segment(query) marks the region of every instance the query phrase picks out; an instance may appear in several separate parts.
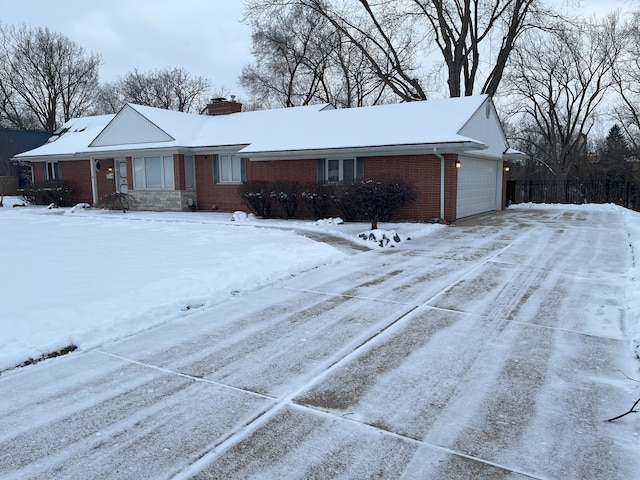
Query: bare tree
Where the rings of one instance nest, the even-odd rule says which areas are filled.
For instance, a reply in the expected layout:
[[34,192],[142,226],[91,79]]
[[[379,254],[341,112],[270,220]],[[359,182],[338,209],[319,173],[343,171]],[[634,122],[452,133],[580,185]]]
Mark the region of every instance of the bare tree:
[[244,68],[240,79],[241,83],[250,93],[252,97],[264,106],[286,106],[305,105],[316,102],[328,102],[338,106],[347,107],[378,103],[383,100],[386,92],[384,84],[378,77],[372,74],[361,52],[340,32],[335,30],[328,20],[318,13],[299,4],[292,4],[271,12],[267,15],[260,15],[258,9],[247,17],[253,31],[252,35],[254,62]]
[[522,115],[520,128],[522,140],[526,138],[536,143],[525,148],[555,179],[564,180],[574,173],[580,161],[587,157],[587,137],[596,119],[598,108],[613,84],[613,67],[620,54],[625,39],[618,30],[618,16],[610,15],[602,24],[590,19],[577,26],[555,25],[548,31],[529,32],[527,47],[518,49],[512,60],[513,64],[509,74],[511,90],[517,100],[511,107]]
[[273,106],[289,107],[299,105],[306,105],[316,98],[324,72],[331,45],[317,49],[318,45],[329,42],[330,35],[326,32],[324,21],[316,21],[296,7],[275,12],[268,22],[263,22],[257,19],[252,22],[252,52],[256,62],[245,67],[240,78],[241,85],[249,91],[251,96],[266,107]]
[[621,127],[626,134],[635,155],[640,155],[640,24],[640,11],[633,13],[631,20],[627,26],[627,41],[623,52],[614,72],[616,88],[621,100],[615,108],[615,115]]
[[42,128],[48,131],[52,131],[72,117],[84,114],[88,111],[98,84],[99,55],[86,53],[83,47],[70,40],[64,35],[41,28],[32,29],[25,26],[19,28],[0,26],[1,45],[0,50],[0,112],[5,123],[18,128]]
[[451,97],[480,93],[495,94],[500,86],[508,60],[522,34],[541,18],[552,13],[540,0],[403,0],[342,2],[322,0],[246,0],[248,15],[269,18],[276,10],[293,4],[302,6],[324,18],[353,45],[359,49],[362,56],[367,60],[369,69],[401,100],[406,101],[426,99],[428,88],[419,58],[426,60],[432,53],[437,53],[446,69],[448,92]]
[[105,83],[99,86],[94,101],[92,111],[93,114],[106,114],[117,113],[127,102],[124,93],[121,88],[119,81]]
[[211,96],[211,82],[203,77],[192,76],[183,69],[175,67],[168,67],[163,69],[150,72],[141,72],[135,69],[116,81],[101,86],[96,101],[96,113],[115,113],[126,103],[132,103],[166,109],[187,112],[199,112]]

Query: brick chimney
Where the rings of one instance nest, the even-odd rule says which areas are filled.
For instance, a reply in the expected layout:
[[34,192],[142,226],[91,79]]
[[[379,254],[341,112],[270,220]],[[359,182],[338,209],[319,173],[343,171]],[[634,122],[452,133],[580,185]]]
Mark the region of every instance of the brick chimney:
[[207,115],[222,115],[241,112],[242,108],[242,104],[235,101],[235,97],[233,94],[230,101],[225,98],[212,98],[205,108],[202,113],[206,112]]

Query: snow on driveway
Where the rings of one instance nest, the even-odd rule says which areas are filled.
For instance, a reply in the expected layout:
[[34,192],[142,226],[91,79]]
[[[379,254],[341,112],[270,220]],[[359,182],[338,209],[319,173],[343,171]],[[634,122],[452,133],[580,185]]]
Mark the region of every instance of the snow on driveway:
[[573,209],[512,209],[469,224],[464,222],[391,249],[363,252],[173,320],[125,339],[1,375],[0,386],[0,475],[9,478],[435,478],[505,478],[622,479],[639,478],[640,423],[634,414],[611,424],[602,420],[626,411],[640,394],[638,386],[621,375],[639,376],[629,339],[637,332],[636,290],[628,288],[637,271],[630,246],[635,241],[621,208]]

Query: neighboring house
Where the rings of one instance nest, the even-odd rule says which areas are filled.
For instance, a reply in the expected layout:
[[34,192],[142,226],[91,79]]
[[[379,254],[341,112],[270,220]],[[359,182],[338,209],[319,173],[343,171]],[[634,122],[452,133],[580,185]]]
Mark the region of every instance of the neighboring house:
[[[4,128],[0,128],[0,175],[3,179],[3,183],[11,184],[11,190],[7,190],[8,193],[15,194],[15,188],[24,186],[24,179],[20,177],[21,170],[20,166],[14,165],[11,159],[17,154],[34,149],[44,144],[51,136],[50,132],[34,130],[24,130]],[[4,182],[10,177],[11,181]]]
[[336,110],[328,104],[240,113],[241,104],[220,99],[208,105],[206,116],[127,104],[117,114],[71,119],[43,146],[16,156],[19,160],[32,162],[35,181],[60,178],[73,181],[79,190],[78,201],[95,204],[101,196],[117,191],[128,193],[136,197],[140,209],[163,210],[187,210],[194,204],[200,210],[234,211],[246,208],[238,194],[239,185],[246,180],[283,180],[328,182],[394,175],[412,182],[419,192],[418,201],[399,212],[398,219],[426,222],[435,218],[450,222],[462,217],[505,208],[504,166],[506,161],[522,154],[509,148],[492,100],[487,95]]

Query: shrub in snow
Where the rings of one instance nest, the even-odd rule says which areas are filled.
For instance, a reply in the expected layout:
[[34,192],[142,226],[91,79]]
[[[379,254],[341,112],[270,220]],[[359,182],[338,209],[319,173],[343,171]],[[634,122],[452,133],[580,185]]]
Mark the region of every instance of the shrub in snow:
[[261,180],[253,180],[244,183],[240,186],[239,193],[241,197],[247,205],[256,215],[266,219],[271,217],[271,187],[270,182]]
[[137,202],[137,200],[129,194],[117,192],[112,193],[104,196],[99,199],[97,206],[101,208],[112,210],[122,210],[123,213],[126,213],[126,210],[131,209]]
[[353,222],[359,220],[361,216],[359,212],[357,203],[350,188],[349,188],[351,184],[345,183],[336,185],[335,192],[332,198],[333,203],[342,216],[349,222]]
[[273,182],[271,186],[271,197],[277,201],[281,207],[287,219],[292,219],[294,216],[298,206],[298,182],[292,181],[281,181],[277,182]]
[[49,205],[53,203],[61,207],[73,206],[73,197],[76,189],[73,183],[65,180],[51,180],[49,181],[35,182],[26,186],[22,192],[21,199],[27,203],[38,205]]
[[348,220],[354,215],[370,219],[371,223],[371,230],[376,230],[378,221],[390,221],[394,213],[401,208],[412,203],[417,199],[418,193],[414,186],[410,183],[398,178],[381,178],[356,181],[343,185],[338,196],[338,201]]
[[316,221],[328,217],[332,204],[334,201],[336,186],[329,184],[319,184],[315,182],[311,182],[302,186],[300,194],[300,197],[308,210]]

